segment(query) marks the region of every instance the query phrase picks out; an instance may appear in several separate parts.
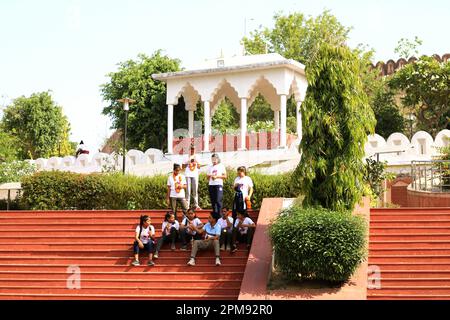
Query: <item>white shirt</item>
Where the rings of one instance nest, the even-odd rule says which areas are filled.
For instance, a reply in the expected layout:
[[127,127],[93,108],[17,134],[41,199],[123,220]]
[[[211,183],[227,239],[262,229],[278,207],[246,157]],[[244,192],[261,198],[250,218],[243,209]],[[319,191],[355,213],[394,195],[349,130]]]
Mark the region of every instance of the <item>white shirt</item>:
[[[166,234],[166,227],[168,223],[169,225],[169,222],[165,221],[162,224],[162,230],[163,234],[168,235],[170,233],[170,229],[168,234],[167,232]],[[173,225],[178,232],[179,229],[179,223],[176,219]]]
[[[243,222],[243,224],[248,225],[252,225],[253,223],[253,221],[248,217],[246,217]],[[248,227],[241,227],[240,226],[239,231],[241,234],[246,234],[248,230]],[[237,228],[240,221],[240,220],[238,217],[235,222],[235,223],[234,227]]]
[[179,190],[181,191],[177,193],[176,190],[176,184],[179,184],[186,185],[186,178],[181,174],[179,174],[174,180],[174,178],[173,174],[171,174],[168,179],[167,185],[170,186],[170,198],[185,198],[185,190],[183,189]]
[[187,228],[188,222],[189,221],[190,223],[191,224],[197,228],[201,228],[203,225],[203,224],[199,218],[195,218],[191,221],[187,220],[189,219],[186,217],[185,217],[182,222],[182,225],[185,226],[186,230],[187,230],[188,234],[194,235],[198,232],[192,230],[189,228]]
[[[141,234],[140,239],[143,244],[147,244],[150,240],[150,237],[155,235],[155,230],[153,226],[151,225],[150,225],[146,228],[142,227],[142,231]],[[141,228],[139,224],[136,228],[136,234],[139,235],[140,229]]]
[[[188,157],[188,161],[186,162],[187,166],[185,170],[185,174],[187,178],[188,177],[198,178],[199,174],[199,165],[200,165],[195,156],[194,154],[194,156],[190,156]],[[194,159],[194,163],[191,163],[191,160]]]
[[[228,225],[226,219],[220,218],[220,220],[219,218],[217,222],[221,227],[221,229],[227,229],[229,231],[231,228],[232,227],[228,228]],[[228,217],[228,221],[233,225],[233,219],[232,217]]]
[[239,177],[239,176],[235,178],[234,184],[238,184],[239,188],[241,191],[243,195],[243,199],[245,200],[247,196],[248,198],[250,188],[253,188],[253,184],[252,180],[249,176]]
[[[226,175],[226,169],[224,165],[220,163],[218,164],[209,166],[208,171],[208,175],[213,176],[211,175],[221,176]],[[211,177],[209,180],[209,185],[214,186],[218,186],[216,185],[223,186],[223,179],[217,179],[213,180]]]

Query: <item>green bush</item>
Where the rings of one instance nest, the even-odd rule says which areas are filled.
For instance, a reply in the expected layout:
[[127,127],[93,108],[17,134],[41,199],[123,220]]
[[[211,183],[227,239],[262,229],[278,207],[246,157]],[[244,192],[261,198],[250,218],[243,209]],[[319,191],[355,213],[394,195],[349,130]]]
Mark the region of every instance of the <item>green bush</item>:
[[[139,177],[130,175],[114,174],[93,174],[85,175],[67,172],[53,171],[46,171],[24,178],[22,183],[23,195],[20,204],[22,209],[39,210],[66,210],[70,209],[91,210],[113,209],[113,210],[133,208],[137,210],[144,209],[167,209],[166,195],[167,189],[167,175],[148,177]],[[253,208],[259,208],[264,197],[297,197],[296,189],[291,186],[290,174],[282,174],[274,176],[255,173],[250,175],[254,182],[255,188],[253,199]],[[203,208],[211,208],[208,189],[207,175],[201,174],[199,184],[199,205]],[[234,191],[232,186],[236,174],[233,170],[228,172],[229,177],[224,184],[224,206],[231,208],[234,197]]]
[[24,176],[32,175],[36,170],[36,166],[26,161],[13,161],[7,162],[0,163],[0,183],[20,182]]
[[283,211],[270,227],[270,235],[274,247],[276,267],[285,277],[291,280],[303,280],[307,279],[322,280],[334,282],[343,282],[349,279],[366,256],[366,225],[363,218],[359,216],[354,216],[348,212],[337,212],[319,208],[309,208],[305,209],[299,206],[295,206]]

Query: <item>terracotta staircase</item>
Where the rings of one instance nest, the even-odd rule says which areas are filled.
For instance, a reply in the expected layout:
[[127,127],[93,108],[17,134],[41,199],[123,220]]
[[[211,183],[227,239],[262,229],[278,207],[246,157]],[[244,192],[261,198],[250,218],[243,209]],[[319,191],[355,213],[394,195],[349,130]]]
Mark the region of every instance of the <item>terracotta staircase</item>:
[[[164,245],[154,267],[147,267],[147,254],[142,255],[140,267],[131,266],[134,232],[141,213],[150,215],[158,237],[165,212],[161,210],[145,211],[58,211],[42,212],[36,211],[0,212],[0,299],[171,299],[221,299],[232,300],[238,297],[247,261],[248,253],[244,246],[240,247],[237,253],[221,252],[222,265],[218,267],[214,265],[214,251],[199,252],[195,267],[186,266],[190,251],[179,251],[180,243],[177,243],[177,251],[171,251],[168,245]],[[81,281],[81,289],[68,289],[67,282],[72,273],[68,269],[69,265],[80,267]],[[196,214],[205,223],[209,212],[205,210]],[[255,222],[259,213],[253,210],[249,215]]]
[[[405,208],[403,209],[371,209],[369,256],[369,267],[378,266],[381,272],[381,289],[368,289],[367,299],[450,299],[450,208]],[[369,272],[369,276],[373,276],[373,273]],[[372,280],[368,282],[374,284]]]

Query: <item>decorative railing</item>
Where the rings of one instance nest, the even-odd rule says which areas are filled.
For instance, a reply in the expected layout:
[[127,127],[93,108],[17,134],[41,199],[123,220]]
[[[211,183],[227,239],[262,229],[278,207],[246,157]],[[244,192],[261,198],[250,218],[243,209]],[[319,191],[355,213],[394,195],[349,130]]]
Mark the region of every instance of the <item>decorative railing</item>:
[[[273,132],[268,132],[250,133],[246,135],[246,150],[250,151],[259,150],[273,150],[280,147],[280,131],[275,131]],[[241,136],[239,135],[223,134],[225,135],[215,135],[210,137],[209,144],[209,152],[234,152],[239,151],[240,147]],[[197,151],[201,151],[204,150],[204,137],[202,136],[192,138],[186,137],[174,139],[173,143],[174,149],[173,153],[178,155],[187,154],[189,153],[191,144],[195,145]],[[295,140],[297,140],[297,135],[287,134],[287,147],[290,147]]]
[[429,161],[412,161],[411,166],[411,175],[413,178],[413,182],[411,186],[412,189],[417,191],[440,192],[450,192],[450,160],[433,160]]

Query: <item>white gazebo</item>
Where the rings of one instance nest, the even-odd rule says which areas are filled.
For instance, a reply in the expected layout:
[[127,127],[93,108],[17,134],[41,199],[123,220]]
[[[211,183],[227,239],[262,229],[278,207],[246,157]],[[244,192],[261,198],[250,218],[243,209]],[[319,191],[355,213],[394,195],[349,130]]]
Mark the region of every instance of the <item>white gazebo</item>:
[[240,116],[240,150],[246,150],[247,122],[247,115],[248,109],[260,93],[270,104],[274,113],[275,130],[280,130],[280,148],[287,148],[287,99],[293,94],[297,105],[297,134],[301,139],[301,121],[300,106],[305,97],[307,86],[304,65],[296,61],[285,58],[278,54],[264,54],[260,55],[243,56],[228,58],[220,58],[207,61],[197,68],[185,71],[152,75],[153,79],[167,82],[168,128],[168,153],[173,154],[173,107],[178,104],[179,97],[183,96],[189,116],[189,134],[192,139],[194,132],[194,114],[198,101],[202,101],[204,105],[204,148],[203,152],[209,152],[209,144],[211,133],[211,119],[222,100],[226,97],[232,102]]

